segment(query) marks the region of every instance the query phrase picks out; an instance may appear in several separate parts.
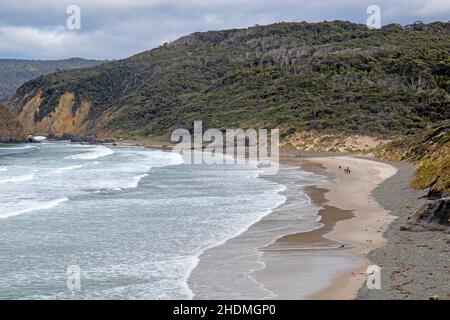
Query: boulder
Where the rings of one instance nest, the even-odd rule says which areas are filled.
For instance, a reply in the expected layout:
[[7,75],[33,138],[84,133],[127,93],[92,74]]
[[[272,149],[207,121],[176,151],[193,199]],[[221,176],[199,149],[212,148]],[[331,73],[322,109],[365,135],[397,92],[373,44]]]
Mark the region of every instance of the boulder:
[[446,197],[441,199],[429,201],[420,208],[417,211],[411,218],[407,225],[401,226],[401,230],[414,231],[422,231],[441,230],[450,232],[450,197]]

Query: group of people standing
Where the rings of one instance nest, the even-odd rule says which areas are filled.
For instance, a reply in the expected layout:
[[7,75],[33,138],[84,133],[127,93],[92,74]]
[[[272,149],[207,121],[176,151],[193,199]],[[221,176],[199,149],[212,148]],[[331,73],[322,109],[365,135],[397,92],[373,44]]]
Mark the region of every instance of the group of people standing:
[[[351,172],[350,168],[348,167],[347,166],[344,170],[344,171],[346,174],[350,174]],[[340,164],[339,168],[340,172],[342,170],[342,166]]]

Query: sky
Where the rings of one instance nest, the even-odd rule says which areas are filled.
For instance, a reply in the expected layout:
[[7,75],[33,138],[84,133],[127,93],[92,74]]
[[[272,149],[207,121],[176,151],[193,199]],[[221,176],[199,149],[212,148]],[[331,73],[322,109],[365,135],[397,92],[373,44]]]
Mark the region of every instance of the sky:
[[[409,24],[419,20],[427,23],[435,21],[449,21],[450,13],[450,0],[213,0],[55,0],[0,0],[0,58],[35,59],[63,59],[73,57],[79,57],[95,59],[121,59],[143,51],[148,50],[192,32],[247,27],[285,21],[298,21],[317,22],[327,20],[345,20],[365,24],[368,17],[367,8],[371,5],[379,5],[381,17],[381,25],[392,23]],[[69,10],[71,5],[76,5],[80,10],[79,19],[74,20],[73,11]]]

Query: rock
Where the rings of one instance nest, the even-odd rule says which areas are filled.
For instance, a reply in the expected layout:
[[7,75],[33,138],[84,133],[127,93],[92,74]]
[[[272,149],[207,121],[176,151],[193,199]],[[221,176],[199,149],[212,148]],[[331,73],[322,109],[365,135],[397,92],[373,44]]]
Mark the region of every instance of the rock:
[[16,120],[14,115],[4,106],[0,105],[0,142],[15,142],[24,141],[26,136],[23,129],[22,125]]
[[425,204],[415,213],[406,226],[401,226],[400,230],[420,231],[429,230],[450,230],[450,197],[430,201]]

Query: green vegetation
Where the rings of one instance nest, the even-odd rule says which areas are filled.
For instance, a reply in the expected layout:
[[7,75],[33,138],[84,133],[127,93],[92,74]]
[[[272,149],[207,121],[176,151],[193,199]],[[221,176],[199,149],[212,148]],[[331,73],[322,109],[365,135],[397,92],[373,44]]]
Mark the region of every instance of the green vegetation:
[[434,126],[417,134],[394,141],[383,148],[383,150],[378,150],[378,155],[387,158],[398,160],[408,160],[416,162],[418,166],[414,180],[412,182],[412,186],[420,189],[430,187],[433,192],[440,193],[446,193],[450,192],[450,120],[442,124]]
[[5,100],[15,92],[23,83],[39,76],[49,74],[61,70],[93,66],[103,62],[103,61],[88,60],[76,58],[72,58],[74,59],[46,61],[23,60],[9,59],[0,59],[0,101]]
[[18,98],[42,88],[45,96],[37,120],[54,110],[62,93],[69,91],[76,94],[75,110],[83,99],[92,101],[90,119],[94,120],[103,113],[114,114],[107,129],[137,136],[163,135],[178,127],[192,127],[192,120],[203,120],[206,127],[278,127],[285,132],[293,132],[300,129],[311,129],[355,133],[370,133],[387,136],[398,134],[411,134],[431,124],[449,119],[450,62],[450,23],[415,24],[410,26],[388,25],[379,30],[370,30],[364,25],[337,21],[317,23],[282,23],[245,29],[195,33],[171,43],[124,60],[106,63],[96,67],[60,72],[28,82],[17,91]]

